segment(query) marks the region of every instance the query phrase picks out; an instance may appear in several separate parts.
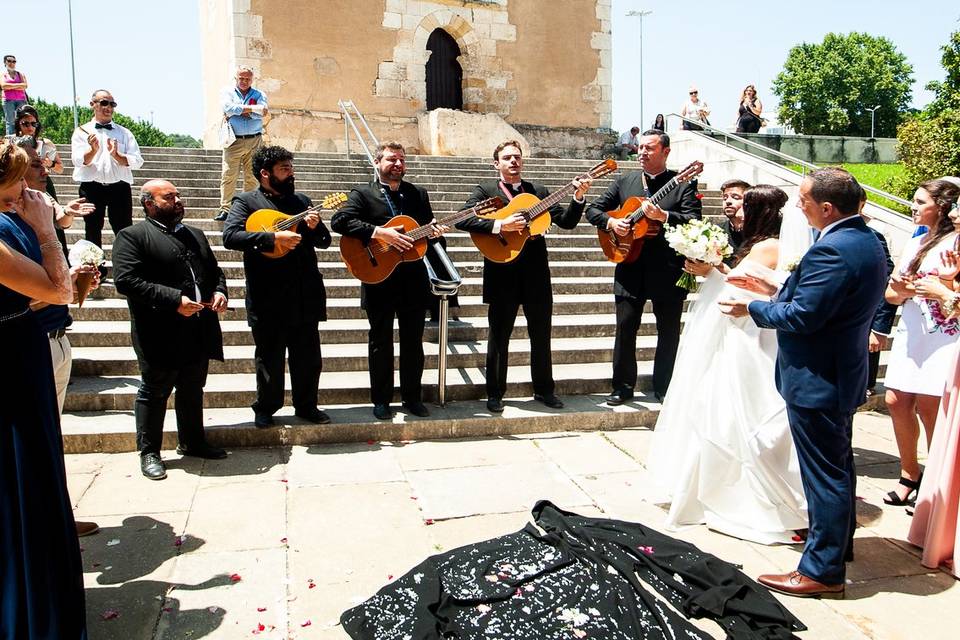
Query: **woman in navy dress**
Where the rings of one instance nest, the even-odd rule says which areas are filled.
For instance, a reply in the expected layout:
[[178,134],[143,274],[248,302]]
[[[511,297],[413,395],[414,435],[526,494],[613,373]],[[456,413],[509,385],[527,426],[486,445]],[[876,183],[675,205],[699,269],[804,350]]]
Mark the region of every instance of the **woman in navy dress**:
[[73,298],[69,270],[53,228],[53,212],[38,193],[27,189],[22,179],[30,160],[24,151],[5,141],[0,144],[0,266],[0,344],[2,348],[3,383],[0,387],[0,584],[0,638],[22,640],[86,640],[85,610],[80,552],[66,484],[61,435],[48,338],[40,328],[27,304],[33,299],[55,304],[67,304]]

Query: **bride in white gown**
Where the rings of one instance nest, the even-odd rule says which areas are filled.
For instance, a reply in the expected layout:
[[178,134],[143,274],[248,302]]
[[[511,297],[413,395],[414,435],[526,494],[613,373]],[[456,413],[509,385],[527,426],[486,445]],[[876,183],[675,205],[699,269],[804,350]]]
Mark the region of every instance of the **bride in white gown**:
[[[807,528],[806,502],[784,402],[775,387],[776,333],[772,330],[758,328],[750,317],[732,318],[721,313],[717,300],[759,296],[727,284],[725,275],[715,268],[709,272],[692,307],[683,332],[671,384],[658,419],[647,466],[654,486],[665,493],[670,505],[667,528],[704,523],[710,528],[739,538],[764,544],[791,543],[796,530]],[[792,207],[780,218],[788,196],[775,186],[759,185],[744,194],[744,241],[731,274],[741,273],[782,281],[786,279],[788,265],[795,264],[809,245],[809,229],[803,216]]]

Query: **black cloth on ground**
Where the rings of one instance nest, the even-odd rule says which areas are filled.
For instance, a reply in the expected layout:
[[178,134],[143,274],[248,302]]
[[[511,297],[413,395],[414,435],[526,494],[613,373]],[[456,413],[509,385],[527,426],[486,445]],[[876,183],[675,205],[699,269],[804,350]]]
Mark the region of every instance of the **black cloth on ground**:
[[768,592],[734,566],[683,542],[639,524],[610,519],[585,517],[559,509],[548,501],[539,501],[533,509],[534,523],[515,533],[432,556],[358,606],[341,615],[342,626],[354,640],[459,639],[497,637],[516,639],[565,640],[574,637],[614,639],[705,639],[711,637],[683,618],[710,618],[717,622],[732,640],[788,640],[807,628]]

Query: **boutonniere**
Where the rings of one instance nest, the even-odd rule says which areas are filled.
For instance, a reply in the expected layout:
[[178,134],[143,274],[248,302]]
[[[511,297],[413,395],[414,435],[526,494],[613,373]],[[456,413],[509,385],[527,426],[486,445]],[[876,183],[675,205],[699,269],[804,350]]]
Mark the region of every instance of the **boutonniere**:
[[787,264],[785,268],[788,273],[794,272],[798,266],[802,258],[798,257],[792,261]]

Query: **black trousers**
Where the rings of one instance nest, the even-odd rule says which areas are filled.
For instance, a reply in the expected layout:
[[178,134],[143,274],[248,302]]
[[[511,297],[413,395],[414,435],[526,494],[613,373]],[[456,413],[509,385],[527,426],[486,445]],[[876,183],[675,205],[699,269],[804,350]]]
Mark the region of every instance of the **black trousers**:
[[[654,361],[653,378],[653,389],[657,393],[665,396],[672,377],[681,331],[681,318],[684,301],[682,297],[651,298],[657,333],[657,344]],[[642,313],[646,300],[622,297],[617,297],[615,302],[616,310],[616,334],[613,361],[613,388],[635,388],[637,381],[636,338],[641,322]]]
[[143,359],[139,359],[141,382],[135,402],[135,417],[137,444],[141,456],[150,453],[159,454],[162,442],[163,426],[167,401],[172,391],[176,387],[175,408],[179,443],[187,448],[205,443],[203,427],[203,389],[207,377],[209,362],[204,360],[174,368],[152,365]]
[[416,305],[400,308],[385,304],[378,304],[372,309],[367,308],[367,315],[370,326],[368,337],[368,349],[371,401],[374,404],[388,404],[392,401],[394,388],[393,376],[394,362],[393,319],[397,317],[399,332],[400,389],[402,402],[420,402],[422,398],[422,377],[424,366],[423,338],[425,319],[425,307]]
[[318,321],[294,325],[269,322],[258,322],[251,328],[255,344],[255,357],[257,388],[257,397],[252,407],[255,413],[272,415],[284,405],[284,359],[287,354],[291,381],[293,407],[298,411],[311,411],[317,408],[319,379],[322,371],[322,357]]
[[112,230],[116,233],[132,224],[132,204],[131,187],[129,183],[122,181],[110,184],[105,184],[94,182],[82,182],[79,187],[78,194],[95,206],[95,210],[83,218],[85,227],[85,238],[98,246],[102,246],[102,231],[104,224],[105,216],[108,217]]
[[[488,397],[501,398],[505,395],[509,353],[509,343],[520,305],[517,301],[505,303],[490,303],[488,309],[488,342],[486,362],[486,389]],[[552,374],[551,331],[552,321],[552,303],[524,303],[523,310],[527,321],[528,333],[530,339],[531,375],[535,394],[548,395],[554,393],[555,383]]]
[[870,352],[868,355],[868,376],[867,389],[873,389],[876,385],[879,368],[881,352]]

